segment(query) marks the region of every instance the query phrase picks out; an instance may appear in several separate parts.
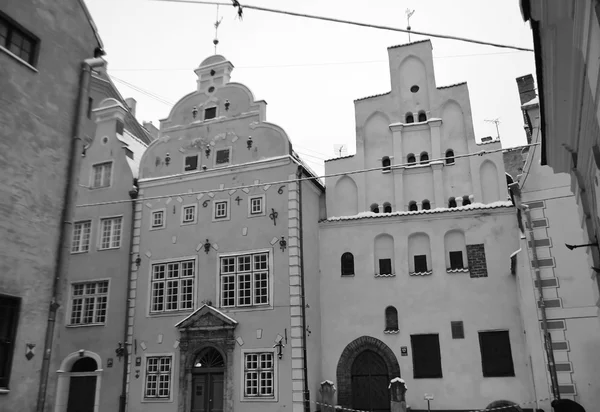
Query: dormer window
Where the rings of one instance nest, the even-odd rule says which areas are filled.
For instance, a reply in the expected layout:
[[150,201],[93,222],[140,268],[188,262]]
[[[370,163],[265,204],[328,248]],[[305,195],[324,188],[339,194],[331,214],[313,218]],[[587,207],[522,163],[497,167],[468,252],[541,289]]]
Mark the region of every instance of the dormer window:
[[198,155],[194,155],[192,156],[186,156],[185,159],[184,171],[193,171],[198,169]]
[[414,154],[411,153],[407,155],[407,163],[410,165],[412,165],[416,163],[416,158]]
[[426,122],[427,120],[427,116],[425,112],[426,111],[420,111],[418,114],[418,121],[421,122]]
[[215,107],[209,107],[211,108],[206,108],[204,112],[204,120],[207,120],[215,118],[217,114],[217,108]]
[[429,163],[429,157],[427,152],[422,152],[420,155],[420,163],[423,164]]
[[408,124],[414,123],[414,115],[412,113],[408,112],[405,116],[405,123]]
[[445,155],[446,159],[445,161],[446,165],[450,165],[455,163],[454,154],[453,150],[452,149],[448,149]]
[[386,156],[382,158],[382,167],[383,167],[382,171],[385,172],[390,171],[391,169],[391,162],[390,158]]

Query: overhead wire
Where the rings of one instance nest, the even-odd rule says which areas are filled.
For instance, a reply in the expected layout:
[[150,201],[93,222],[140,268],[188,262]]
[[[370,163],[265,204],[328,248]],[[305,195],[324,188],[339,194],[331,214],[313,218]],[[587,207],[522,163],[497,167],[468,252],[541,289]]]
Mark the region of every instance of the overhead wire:
[[173,2],[212,5],[235,6],[238,10],[238,15],[242,18],[242,9],[248,9],[272,13],[332,22],[384,30],[407,33],[415,35],[419,35],[450,40],[454,40],[476,44],[522,51],[534,52],[533,49],[517,46],[503,44],[473,39],[457,36],[417,31],[388,26],[357,22],[348,20],[328,17],[288,11],[244,4],[239,3],[237,0],[233,0],[233,4],[224,2],[191,0],[150,0],[154,1]]
[[[321,179],[376,171],[389,170],[393,170],[408,167],[414,168],[427,166],[435,162],[445,162],[447,157],[440,157],[440,158],[428,160],[427,164],[406,163],[347,171],[301,178],[297,178],[274,181],[220,188],[216,188],[178,193],[145,197],[140,196],[136,199],[126,199],[93,203],[78,205],[75,207],[86,207],[143,201],[155,200],[172,197],[180,197],[211,193],[216,192],[224,192],[247,188],[281,185],[306,181],[316,181],[320,182]],[[539,145],[541,143],[532,143],[525,145],[517,146],[509,148],[502,148],[469,153],[456,155],[453,156],[454,160],[468,157],[488,155],[493,153],[519,150],[528,147]],[[171,176],[164,176],[164,178],[178,176],[174,175]]]

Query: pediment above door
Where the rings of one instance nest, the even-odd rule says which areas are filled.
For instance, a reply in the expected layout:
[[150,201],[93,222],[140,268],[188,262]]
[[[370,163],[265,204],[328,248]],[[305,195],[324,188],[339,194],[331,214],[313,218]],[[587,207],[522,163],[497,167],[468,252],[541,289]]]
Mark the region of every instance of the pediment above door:
[[229,329],[233,331],[239,322],[215,308],[205,304],[191,314],[175,325],[175,326],[180,332],[189,331],[205,331]]

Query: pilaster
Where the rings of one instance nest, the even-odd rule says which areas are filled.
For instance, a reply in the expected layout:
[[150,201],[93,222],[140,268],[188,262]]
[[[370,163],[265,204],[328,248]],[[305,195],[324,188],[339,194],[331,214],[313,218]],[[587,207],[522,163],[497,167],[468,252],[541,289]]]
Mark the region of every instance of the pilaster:
[[434,193],[434,200],[435,204],[431,208],[444,207],[445,205],[444,193],[443,186],[443,179],[442,170],[445,164],[441,161],[436,161],[429,163],[433,171]]

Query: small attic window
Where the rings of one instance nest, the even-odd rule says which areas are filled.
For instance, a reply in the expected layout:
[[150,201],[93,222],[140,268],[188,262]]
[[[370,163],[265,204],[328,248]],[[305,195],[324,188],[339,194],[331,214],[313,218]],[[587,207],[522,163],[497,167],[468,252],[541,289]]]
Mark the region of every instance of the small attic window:
[[410,166],[411,165],[416,163],[416,158],[414,154],[411,153],[407,155],[407,162]]
[[204,120],[212,119],[216,117],[217,112],[217,108],[215,107],[209,107],[211,108],[206,108],[204,112]]
[[134,154],[132,150],[127,147],[124,147],[125,153],[127,157],[133,160],[134,158]]
[[425,112],[424,111],[420,111],[418,114],[418,120],[419,122],[423,122],[427,121],[427,116]]
[[197,170],[198,166],[198,155],[192,155],[194,156],[189,156],[185,157],[185,160],[184,171],[192,171]]
[[411,92],[413,93],[417,93],[419,90],[420,89],[418,85],[413,85],[410,89]]
[[405,116],[405,123],[408,124],[414,123],[414,115],[412,113],[408,112]]

